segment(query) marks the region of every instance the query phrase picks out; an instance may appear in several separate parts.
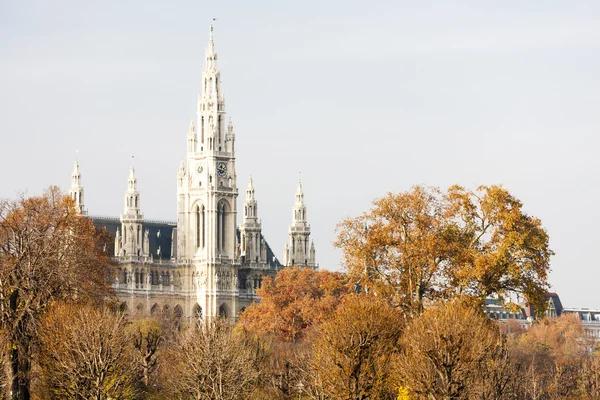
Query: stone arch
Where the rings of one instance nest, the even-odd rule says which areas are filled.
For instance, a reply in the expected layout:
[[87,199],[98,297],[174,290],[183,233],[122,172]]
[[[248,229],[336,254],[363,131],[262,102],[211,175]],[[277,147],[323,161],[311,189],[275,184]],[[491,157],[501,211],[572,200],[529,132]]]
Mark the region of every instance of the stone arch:
[[162,312],[163,316],[169,316],[171,314],[171,310],[169,306],[170,305],[165,304],[162,309]]
[[150,314],[151,316],[155,316],[160,312],[160,308],[158,304],[156,303],[154,304],[153,304],[150,310]]
[[229,318],[230,317],[230,313],[229,306],[224,301],[219,307],[219,317],[225,318]]
[[174,311],[173,313],[176,318],[182,318],[183,316],[183,311],[182,307],[178,304],[174,307]]
[[231,213],[232,207],[227,199],[222,198],[218,201],[217,206],[217,248],[222,251],[226,251],[229,245],[228,241],[232,240],[228,237],[227,233],[231,226],[235,226],[235,221],[231,220],[232,216]]

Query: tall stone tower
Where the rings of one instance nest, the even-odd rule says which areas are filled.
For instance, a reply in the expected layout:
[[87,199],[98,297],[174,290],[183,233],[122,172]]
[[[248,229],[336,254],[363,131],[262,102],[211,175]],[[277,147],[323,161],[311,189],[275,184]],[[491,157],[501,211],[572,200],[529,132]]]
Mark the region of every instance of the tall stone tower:
[[121,232],[118,231],[115,239],[115,256],[134,258],[143,257],[148,254],[147,233],[143,233],[143,228],[144,216],[140,209],[140,194],[137,188],[137,181],[133,165],[131,165],[129,172],[128,182],[124,197],[124,212],[120,215],[121,227]]
[[306,206],[304,203],[304,195],[301,181],[299,179],[296,194],[296,200],[293,209],[293,218],[292,223],[289,229],[289,243],[286,243],[284,251],[284,266],[292,266],[296,265],[302,267],[318,268],[315,259],[315,254],[314,241],[309,246],[310,232],[310,226],[307,221],[306,210]]
[[84,205],[84,189],[81,183],[81,175],[80,173],[78,159],[76,158],[73,168],[72,175],[71,185],[69,189],[69,195],[74,201],[79,214],[82,215],[87,215]]
[[207,317],[219,316],[235,317],[239,260],[236,231],[236,204],[238,193],[236,181],[234,142],[235,136],[232,124],[225,124],[226,115],[224,95],[222,90],[213,37],[213,26],[211,25],[208,47],[206,51],[206,64],[202,76],[202,89],[198,95],[196,124],[191,122],[187,136],[187,157],[180,167],[178,175],[178,184],[177,257],[179,262],[188,265],[192,284],[189,290],[195,291],[200,312]]
[[266,246],[261,234],[262,227],[258,215],[258,205],[255,196],[255,191],[253,182],[250,176],[246,192],[246,198],[244,204],[244,212],[242,222],[239,227],[240,233],[241,255],[243,264],[267,263]]

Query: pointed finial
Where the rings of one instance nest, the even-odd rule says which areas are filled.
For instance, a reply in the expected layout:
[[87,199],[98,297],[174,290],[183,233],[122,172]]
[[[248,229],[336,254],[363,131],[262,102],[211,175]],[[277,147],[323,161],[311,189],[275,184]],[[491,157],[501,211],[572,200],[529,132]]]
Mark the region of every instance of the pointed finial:
[[78,171],[79,166],[78,159],[78,150],[76,150],[75,155],[74,170],[74,174],[77,170]]
[[210,41],[212,42],[214,39],[213,35],[214,27],[214,21],[216,21],[216,18],[214,18],[212,19],[213,23],[210,24]]
[[192,133],[196,130],[195,129],[194,120],[192,120],[194,119],[190,120],[189,132]]
[[134,156],[131,156],[131,162],[129,174],[129,179],[130,181],[134,181],[135,179],[134,159]]

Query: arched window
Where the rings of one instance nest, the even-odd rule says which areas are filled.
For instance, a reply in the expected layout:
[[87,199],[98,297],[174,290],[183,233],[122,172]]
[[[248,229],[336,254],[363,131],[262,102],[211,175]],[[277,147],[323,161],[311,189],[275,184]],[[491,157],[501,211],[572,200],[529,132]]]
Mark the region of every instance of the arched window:
[[221,144],[221,131],[222,117],[223,116],[219,115],[217,121],[217,129],[218,139],[219,147]]
[[194,317],[197,321],[198,320],[202,319],[202,307],[198,304],[197,303],[194,307]]
[[222,205],[221,216],[222,221],[221,224],[221,246],[223,251],[225,248],[225,243],[226,233],[225,235],[226,227],[226,218],[225,205]]
[[139,225],[137,228],[137,243],[139,246],[140,240],[141,227]]
[[221,236],[221,208],[219,204],[217,207],[217,230],[216,234],[217,250],[220,250],[221,248],[220,240]]
[[206,247],[205,246],[205,208],[203,205],[201,208],[201,235],[202,239],[201,240],[202,248]]
[[138,208],[138,196],[135,196],[135,208]]
[[204,116],[202,116],[201,119],[201,142],[203,145],[204,141]]
[[227,304],[226,303],[222,303],[219,308],[219,317],[225,318],[229,318],[229,308]]
[[182,318],[183,316],[183,310],[182,308],[179,304],[175,306],[174,311],[174,316],[177,318]]
[[200,206],[197,206],[196,209],[196,248],[200,247],[201,241],[201,219]]

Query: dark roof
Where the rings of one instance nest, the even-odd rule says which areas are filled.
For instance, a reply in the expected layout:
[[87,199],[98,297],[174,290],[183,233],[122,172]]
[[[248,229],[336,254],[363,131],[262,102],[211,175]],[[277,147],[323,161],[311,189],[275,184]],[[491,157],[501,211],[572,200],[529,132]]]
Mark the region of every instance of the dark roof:
[[[154,258],[157,258],[158,248],[160,247],[161,258],[169,260],[172,256],[172,251],[173,231],[177,226],[177,222],[156,220],[143,220],[143,228],[149,230],[150,252]],[[104,227],[111,236],[115,239],[117,230],[121,225],[120,218],[116,217],[92,216],[88,216],[96,227]],[[261,233],[261,239],[265,240],[267,252],[267,263],[273,268],[280,269],[282,265],[277,258],[263,235]],[[107,250],[114,255],[114,240],[111,247]],[[240,239],[240,230],[236,229],[238,240]]]
[[[160,258],[165,259],[170,259],[172,255],[172,249],[173,229],[176,228],[176,222],[155,220],[144,220],[143,223],[144,230],[149,229],[149,235],[150,253],[155,259],[158,258],[158,250],[160,247]],[[88,216],[96,227],[104,227],[113,238],[116,236],[117,229],[121,226],[120,218],[116,217],[110,217]],[[114,242],[111,250],[111,254],[114,254]]]

